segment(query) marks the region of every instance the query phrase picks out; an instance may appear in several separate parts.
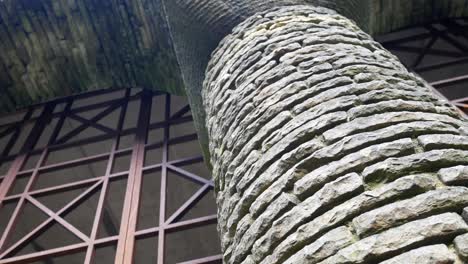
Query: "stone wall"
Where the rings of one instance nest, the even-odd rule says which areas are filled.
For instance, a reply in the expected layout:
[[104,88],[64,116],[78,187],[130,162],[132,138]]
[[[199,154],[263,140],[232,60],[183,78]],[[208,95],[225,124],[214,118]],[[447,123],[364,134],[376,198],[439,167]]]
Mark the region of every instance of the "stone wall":
[[184,94],[184,88],[182,83],[177,61],[175,57],[161,2],[157,0],[126,0],[122,1],[108,0],[2,0],[0,4],[0,95],[0,112],[10,111],[27,105],[56,97],[74,94],[84,91],[114,87],[141,87],[164,90],[177,94]]
[[468,16],[468,0],[334,0],[163,0],[168,13],[168,22],[171,28],[175,48],[184,81],[186,92],[189,98],[200,140],[206,157],[209,157],[208,140],[205,124],[205,114],[201,97],[202,84],[205,77],[205,70],[211,54],[221,39],[231,32],[234,27],[255,13],[265,11],[276,6],[293,5],[298,3],[325,7],[335,10],[339,13],[356,22],[360,28],[374,36],[380,34],[388,33],[405,27],[414,26],[445,18],[463,16]]
[[395,56],[384,49],[351,21],[327,9],[298,6],[271,10],[255,15],[238,26],[220,44],[209,63],[203,90],[203,98],[214,179],[216,185],[220,234],[226,263],[398,263],[432,263],[435,259],[442,263],[460,263],[467,255],[467,224],[462,211],[468,204],[467,176],[468,148],[467,124],[454,107],[435,95],[423,80],[408,72]]

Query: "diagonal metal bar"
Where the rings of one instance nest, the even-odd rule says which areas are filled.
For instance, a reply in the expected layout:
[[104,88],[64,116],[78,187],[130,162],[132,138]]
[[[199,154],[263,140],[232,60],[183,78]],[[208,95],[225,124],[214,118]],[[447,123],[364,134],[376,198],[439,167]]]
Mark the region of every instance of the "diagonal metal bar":
[[170,161],[169,164],[177,166],[183,166],[192,164],[197,163],[203,162],[204,161],[203,156],[197,156],[193,157],[187,158],[175,160]]
[[207,184],[213,187],[214,187],[214,183],[210,180],[208,180],[192,173],[182,169],[170,164],[167,164],[167,167],[172,171],[179,175],[188,179],[196,183],[201,184]]
[[207,184],[202,187],[194,194],[180,207],[166,220],[165,225],[169,225],[183,217],[187,212],[195,206],[197,202],[201,200],[204,196],[206,194],[210,191],[211,187],[211,186]]
[[187,113],[190,112],[190,106],[188,105],[184,107],[172,115],[170,119],[177,119],[181,117]]
[[[0,260],[8,256],[14,252],[20,247],[29,241],[34,238],[34,236],[43,231],[53,223],[54,218],[50,217],[35,228],[25,236],[10,247],[6,250],[0,255]],[[55,214],[60,215],[68,212],[69,210],[73,209],[76,204],[85,199],[100,185],[101,185],[102,181],[99,181],[77,197],[61,209]]]
[[[168,144],[171,145],[188,142],[191,141],[199,139],[196,133],[193,134],[189,134],[189,135],[182,136],[175,138],[169,140]],[[147,145],[146,148],[148,150],[160,148],[164,146],[164,140],[162,140],[162,141],[150,144]]]
[[[45,160],[48,152],[46,147],[42,152],[38,162],[35,169],[32,174],[25,188],[24,192],[16,206],[15,210],[10,218],[1,238],[0,239],[0,253],[3,250],[15,226],[18,219],[20,213],[22,209],[25,204],[25,197],[24,193],[29,191],[32,187],[35,182],[38,173],[38,169]],[[49,123],[51,116],[56,105],[53,103],[45,105],[45,106],[42,114],[36,123],[33,129],[32,134],[27,141],[23,147],[25,153],[33,148],[39,138],[47,123]],[[24,154],[25,155],[20,155],[20,159],[17,165],[17,170],[12,172],[9,176],[17,177],[19,169],[25,161],[28,155]],[[58,130],[60,130],[62,123],[59,121],[55,128],[51,138],[49,142],[57,135]],[[69,101],[67,105],[66,110],[67,110],[71,107],[72,101]],[[5,196],[0,196],[0,204],[4,200]],[[61,119],[65,119],[65,111],[62,115]]]
[[172,224],[167,226],[166,229],[167,232],[175,232],[183,230],[191,229],[196,227],[205,226],[211,224],[213,224],[217,222],[217,215],[213,214],[214,215],[210,215],[193,219],[188,220],[175,223]]
[[453,59],[445,62],[431,64],[426,66],[418,67],[414,69],[415,71],[420,73],[423,72],[427,71],[434,70],[450,66],[461,64],[468,63],[468,57],[464,57],[464,58]]
[[164,128],[164,143],[162,151],[162,167],[160,185],[160,194],[159,213],[159,217],[160,229],[158,235],[158,251],[157,264],[165,264],[165,252],[166,232],[165,228],[166,228],[165,222],[166,218],[166,210],[167,206],[166,202],[167,196],[167,164],[169,157],[169,151],[170,129],[169,121],[171,113],[170,114],[171,104],[171,99],[170,95],[166,95],[164,112],[166,126]]
[[[52,145],[50,143],[48,147],[50,151],[54,151],[78,146],[85,144],[93,143],[105,140],[111,139],[116,135],[100,135],[94,136],[89,138],[76,140],[77,141],[59,143]],[[150,125],[150,129],[155,129],[162,128],[168,124],[175,125],[194,121],[192,116],[186,116],[178,119],[172,120],[168,122],[162,121],[163,122],[154,123]],[[130,135],[136,132],[136,128],[129,128],[125,129],[121,132],[121,136],[125,136]],[[36,149],[29,154],[36,154],[41,153],[42,149]],[[3,158],[6,159],[15,159],[15,155]]]
[[[89,120],[89,122],[93,122],[93,123],[97,122],[111,113],[121,106],[122,102],[123,103],[122,99],[111,105],[101,112]],[[84,124],[83,124],[72,131],[71,131],[67,134],[61,137],[58,141],[53,143],[60,144],[64,143],[66,142],[86,129],[88,126]]]
[[[50,120],[50,116],[54,109],[56,105],[47,105],[44,109],[38,122],[34,126],[31,131],[26,141],[23,145],[18,156],[13,163],[8,172],[7,175],[0,185],[0,206],[2,206],[2,201],[6,196],[11,187],[15,180],[18,173],[26,160],[28,156],[28,152],[32,150],[37,142],[41,134],[49,122]],[[2,243],[0,240],[0,251],[1,249]]]
[[222,255],[213,255],[215,256],[211,256],[203,258],[187,261],[176,263],[179,264],[222,264]]
[[89,127],[93,127],[105,133],[110,134],[116,134],[116,132],[115,130],[101,124],[95,122],[91,122],[90,120],[74,114],[70,114],[69,117],[70,118],[83,124]]
[[417,67],[421,62],[427,54],[427,53],[432,47],[438,39],[439,37],[436,35],[435,34],[430,40],[424,47],[420,52],[417,58],[416,58],[411,66],[411,69],[413,69]]
[[415,41],[419,40],[423,40],[431,37],[432,35],[429,33],[428,32],[424,33],[410,36],[403,38],[401,38],[384,41],[377,40],[384,46],[389,47],[395,45],[401,44],[402,43]]
[[80,181],[63,184],[51,187],[41,189],[37,189],[33,191],[27,191],[21,194],[14,195],[6,197],[4,200],[5,201],[16,199],[20,198],[26,195],[31,195],[29,196],[38,195],[48,195],[67,191],[88,186],[97,182],[103,179],[104,177],[105,176],[101,177],[92,178]]
[[69,223],[57,214],[44,205],[34,198],[28,195],[27,194],[26,199],[34,205],[45,213],[51,218],[60,224],[84,242],[89,242],[89,237],[84,234],[79,230],[75,227]]
[[[179,231],[207,225],[217,223],[217,215],[213,214],[214,215],[210,215],[193,219],[188,220],[174,223],[166,226],[164,230],[169,233],[170,232],[175,232]],[[151,236],[157,234],[161,231],[161,227],[155,227],[151,228],[145,229],[135,232],[135,236],[139,238],[144,237]]]
[[436,35],[450,44],[456,48],[460,51],[464,53],[466,53],[468,52],[468,48],[457,40],[449,36],[447,31],[442,31],[435,28],[431,25],[428,25],[426,28],[434,35]]
[[[6,197],[6,199],[18,199],[29,202],[47,213],[52,218],[36,228],[37,233],[29,234],[30,238],[22,243],[26,243],[41,234],[54,223],[65,225],[70,224],[59,215],[59,220],[53,217],[53,212],[32,196],[37,194],[46,195],[60,191],[102,183],[100,200],[105,201],[106,182],[115,177],[124,177],[128,175],[136,175],[130,189],[131,194],[130,207],[127,212],[129,216],[125,232],[113,237],[113,241],[120,242],[125,235],[124,264],[132,261],[132,254],[135,236],[141,237],[154,232],[159,233],[159,240],[164,242],[157,247],[160,254],[158,258],[158,263],[164,263],[165,234],[169,232],[177,232],[217,222],[215,215],[185,221],[177,222],[191,208],[213,187],[211,182],[177,167],[204,161],[201,156],[169,161],[168,153],[170,145],[198,139],[196,133],[176,138],[170,139],[169,133],[171,125],[193,121],[192,116],[185,116],[190,110],[187,105],[172,115],[170,111],[170,95],[165,95],[166,99],[165,116],[164,121],[146,125],[145,131],[135,128],[121,130],[117,128],[106,135],[83,140],[79,139],[74,142],[62,142],[54,140],[58,137],[58,130],[52,142],[42,149],[36,149],[28,154],[41,154],[39,165],[35,169],[19,171],[17,175],[33,174],[35,179],[39,171],[48,171],[68,167],[79,164],[86,164],[98,159],[108,159],[108,165],[105,175],[91,179],[74,182],[69,182],[56,186],[32,191],[28,188],[22,194]],[[50,151],[113,138],[118,134],[125,135],[147,133],[149,125],[154,128],[163,128],[165,132],[165,140],[146,146],[146,149],[154,147],[164,147],[165,152],[163,156],[167,157],[159,164],[155,164],[145,167],[141,166],[140,173],[134,174],[130,171],[111,174],[111,168],[117,154],[133,151],[136,147],[117,150],[117,142],[109,152],[88,157],[44,166],[43,162]],[[141,184],[141,172],[153,169],[160,169],[166,173],[165,178],[161,187],[165,190],[162,203],[165,212],[165,203],[167,179],[167,170],[170,170],[178,175],[195,182],[201,184],[201,188],[174,213],[165,221],[165,213],[159,227],[136,231],[136,217],[138,213],[138,202]],[[92,233],[97,234],[98,227],[101,223],[97,220],[97,210],[94,223],[90,237],[87,242],[68,246],[59,249],[45,250],[37,253],[25,255],[18,257],[11,257],[12,253],[20,250],[8,248],[10,258],[3,260],[7,263],[14,263],[29,262],[35,260],[43,260],[50,256],[55,256],[59,254],[70,254],[73,250],[86,251],[85,263],[89,264],[94,262],[93,258],[95,246],[111,241],[110,238],[102,239],[93,238]],[[68,110],[66,116],[82,123],[88,127],[95,127],[89,122],[93,121],[72,113],[79,108]],[[143,161],[145,152],[145,141],[136,155],[136,160]],[[67,229],[74,233],[74,227],[69,225]],[[105,132],[109,132],[110,127],[104,126],[100,130],[109,129]],[[106,208],[98,205],[101,209],[101,215]],[[110,107],[109,101],[101,104]],[[70,136],[70,133],[76,133],[75,129],[64,136]],[[73,206],[64,213],[73,210]],[[147,115],[149,118],[150,110]]]
[[25,124],[31,117],[33,113],[34,108],[29,108],[28,112],[24,115],[23,119],[17,124],[12,126],[11,128],[11,132],[13,132],[8,143],[7,144],[4,148],[0,157],[4,157],[8,156],[16,141],[21,132],[21,130]]
[[460,108],[467,109],[468,109],[468,104],[460,103],[453,103],[454,105]]
[[134,233],[136,228],[139,206],[140,192],[142,181],[142,171],[144,160],[146,142],[151,111],[152,95],[150,90],[144,90],[141,99],[140,110],[135,137],[127,185],[120,229],[120,236],[117,248],[115,262],[123,264],[128,263],[132,263],[133,257],[133,252],[135,240]]
[[14,257],[3,260],[0,260],[0,264],[28,263],[36,261],[40,261],[46,259],[50,259],[50,258],[63,255],[65,251],[70,254],[76,253],[82,251],[87,245],[87,243],[81,243],[79,244],[71,245],[63,247],[47,250],[35,253]]
[[[427,52],[427,54],[450,57],[459,58],[463,56],[465,55],[459,52],[448,51],[439,49],[432,49]],[[411,47],[398,45],[394,45],[386,48],[388,48],[394,50],[406,51],[407,52],[419,53],[420,51],[420,47]]]
[[[116,136],[109,157],[105,175],[103,180],[103,184],[98,202],[91,232],[91,239],[93,242],[96,240],[99,230],[101,220],[103,216],[104,208],[108,190],[110,175],[111,175],[115,157],[119,143],[119,136]],[[126,100],[122,107],[119,118],[117,126],[117,130],[118,134],[122,131],[127,110],[128,104],[128,100],[130,93],[130,89],[127,89],[125,95]],[[94,245],[92,242],[88,247],[86,254],[84,264],[91,264],[94,260]]]
[[6,136],[14,131],[15,131],[16,127],[16,125],[9,125],[8,128],[5,129],[0,132],[0,138],[2,138]]
[[456,20],[450,19],[445,21],[442,24],[446,26],[447,27],[449,32],[451,32],[456,36],[461,36],[467,40],[468,40],[468,30],[466,26],[463,26],[459,24]]
[[429,84],[437,88],[441,88],[450,85],[457,84],[463,82],[468,81],[468,74],[466,75],[464,75],[451,78],[438,81],[436,81]]

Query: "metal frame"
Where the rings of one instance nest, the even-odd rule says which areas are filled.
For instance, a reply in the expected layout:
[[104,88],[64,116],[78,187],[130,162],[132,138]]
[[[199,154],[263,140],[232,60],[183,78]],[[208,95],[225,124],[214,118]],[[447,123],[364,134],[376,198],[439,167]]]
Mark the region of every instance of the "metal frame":
[[[414,61],[404,62],[405,66],[411,71],[417,74],[423,74],[429,71],[436,70],[440,70],[446,67],[455,66],[463,64],[468,64],[468,24],[467,26],[468,18],[463,18],[458,21],[465,21],[465,26],[455,19],[451,19],[440,21],[436,23],[430,24],[420,27],[422,32],[416,33],[400,38],[380,41],[383,46],[391,51],[402,51],[412,53],[417,55]],[[445,98],[444,94],[438,90],[442,88],[448,88],[453,85],[462,83],[466,83],[468,92],[468,68],[465,74],[431,82],[430,85],[435,88],[435,92]],[[468,113],[468,97],[456,98],[449,101],[460,109],[464,114]],[[436,63],[422,66],[421,63],[427,55],[435,55],[447,58]],[[434,44],[439,40],[443,40],[451,47],[450,50],[435,49]],[[417,40],[424,42],[423,46],[417,47],[404,45]],[[439,29],[441,25],[444,29]],[[464,39],[465,43],[460,40]]]
[[[183,221],[179,220],[195,206],[198,201],[214,188],[213,182],[179,167],[203,162],[202,155],[176,160],[169,160],[169,147],[176,144],[197,140],[196,133],[176,138],[170,138],[170,129],[172,125],[191,122],[190,109],[187,105],[175,113],[171,113],[171,95],[145,90],[132,95],[130,89],[126,89],[124,97],[81,107],[73,108],[73,103],[81,99],[114,92],[119,90],[112,89],[104,91],[101,90],[80,95],[63,98],[42,104],[31,106],[26,110],[22,120],[0,125],[0,138],[10,136],[11,138],[1,156],[0,161],[12,161],[10,168],[5,176],[0,177],[0,209],[6,202],[17,201],[16,207],[3,234],[0,234],[0,264],[13,263],[26,263],[79,252],[86,252],[84,264],[94,263],[94,254],[97,246],[116,245],[115,263],[131,263],[134,256],[135,239],[153,236],[158,236],[158,264],[165,263],[165,237],[167,233],[183,231],[201,226],[215,224],[217,220],[216,213],[202,217]],[[159,226],[137,230],[140,198],[143,172],[161,171]],[[40,173],[81,165],[103,160],[107,162],[105,175],[40,189],[33,189]],[[128,177],[120,227],[118,235],[102,238],[97,237],[102,225],[104,205],[109,193],[109,181]],[[80,243],[18,256],[13,255],[46,230],[54,223],[58,223],[83,242]],[[199,190],[195,193],[171,215],[167,215],[166,209],[167,183],[168,171],[200,185]],[[100,192],[91,234],[88,236],[65,220],[64,216],[73,210],[80,203],[96,192]],[[73,160],[50,164],[46,162],[51,152],[85,144],[98,142],[109,139],[113,140],[110,151]],[[30,203],[47,215],[48,219],[10,246],[6,246],[15,228],[18,218],[26,203]],[[33,197],[39,195],[48,195],[67,190],[79,189],[87,187],[80,195],[55,212]],[[124,122],[129,103],[137,99],[140,103],[137,127],[124,129]],[[164,113],[164,120],[154,123],[150,123],[152,100],[155,96],[164,97],[165,102]],[[21,130],[27,124],[35,124],[26,141],[18,153],[10,153]],[[113,173],[112,168],[117,155],[131,154],[131,161],[128,171]],[[145,151],[156,148],[162,148],[163,158],[160,163],[144,166]],[[26,175],[31,175],[25,188],[22,193],[11,195],[9,193],[16,179]],[[38,149],[36,144],[47,126],[51,126],[55,117],[57,121],[46,146]],[[110,128],[98,122],[120,108],[117,129]],[[147,144],[148,131],[157,128],[164,130],[164,139],[159,142]],[[67,117],[82,124],[65,135],[59,136]],[[103,134],[88,138],[75,140],[76,136],[89,127],[95,128]],[[221,254],[188,261],[183,263],[221,263]],[[120,138],[129,135],[134,135],[133,147],[119,149]],[[39,154],[39,159],[34,169],[23,169],[28,157]],[[101,109],[93,118],[83,118],[81,113]],[[62,111],[56,111],[58,104],[66,104]],[[33,117],[33,112],[42,109],[41,115]]]
[[[117,245],[115,263],[132,263],[136,239],[154,236],[158,236],[158,264],[165,263],[166,234],[215,223],[217,219],[215,214],[184,221],[179,220],[205,195],[215,187],[211,181],[180,168],[184,165],[203,162],[201,155],[178,160],[169,160],[168,150],[171,145],[197,140],[196,133],[176,138],[170,138],[170,126],[192,121],[192,117],[186,115],[191,111],[187,105],[175,113],[171,113],[171,95],[144,90],[132,95],[131,89],[126,89],[123,97],[80,107],[73,108],[73,103],[78,100],[119,91],[118,89],[96,91],[79,95],[61,98],[44,104],[33,105],[24,110],[23,118],[17,121],[0,125],[0,138],[10,136],[5,148],[0,152],[0,162],[12,162],[7,174],[0,177],[0,209],[5,202],[17,201],[16,207],[5,230],[0,237],[0,264],[13,263],[26,263],[77,252],[86,252],[84,263],[93,263],[96,246]],[[468,47],[451,35],[455,35],[468,40],[467,27],[458,23],[454,20],[440,22],[447,29],[441,30],[432,25],[425,26],[426,31],[412,36],[381,42],[387,49],[417,53],[417,58],[406,66],[416,74],[468,62]],[[159,225],[141,230],[137,229],[138,215],[143,173],[157,170],[161,172],[160,186]],[[97,237],[104,214],[104,205],[109,193],[109,184],[111,180],[128,177],[121,223],[118,235],[102,238]],[[34,186],[40,173],[104,160],[108,161],[104,175],[36,190]],[[19,256],[13,256],[19,249],[50,227],[52,223],[58,223],[81,240],[80,243]],[[172,215],[168,215],[166,209],[167,183],[169,171],[200,185],[199,189],[183,204]],[[70,212],[81,202],[98,191],[100,192],[91,234],[88,236],[65,220],[63,216]],[[46,162],[51,152],[85,144],[98,142],[113,139],[110,151],[73,160],[52,164]],[[39,225],[10,247],[5,246],[15,229],[18,218],[26,203],[30,203],[47,215],[48,219]],[[55,212],[33,197],[37,195],[46,195],[86,187],[80,195]],[[150,123],[153,96],[165,97],[164,120],[160,122]],[[124,122],[129,103],[138,100],[140,104],[137,126],[124,129]],[[128,171],[113,173],[112,169],[117,156],[130,153],[131,161]],[[162,148],[162,161],[156,164],[144,165],[145,151],[155,148]],[[46,146],[41,148],[35,146],[46,128],[54,117],[58,120]],[[468,74],[432,82],[434,88],[441,88],[454,84],[468,81]],[[17,178],[26,175],[30,175],[28,183],[21,194],[8,195]],[[117,109],[121,109],[116,130],[98,122]],[[33,123],[32,130],[17,154],[12,151],[23,128]],[[148,131],[157,128],[165,130],[162,142],[147,144]],[[450,59],[433,65],[420,66],[424,58],[430,54],[444,56]],[[182,262],[186,264],[203,263],[221,263],[221,254]],[[60,133],[67,117],[82,125],[59,138]],[[104,134],[80,140],[72,140],[89,126]],[[133,146],[129,148],[119,148],[121,136],[135,135]],[[433,47],[438,39],[442,39],[453,46],[454,50],[441,50]],[[28,157],[39,154],[39,160],[33,169],[23,169]],[[468,97],[450,101],[464,111],[468,111]],[[416,40],[426,40],[424,47],[408,47],[403,44]],[[80,113],[105,108],[91,118],[83,118]],[[56,111],[59,104],[65,104],[64,110]],[[38,109],[42,110],[40,115],[35,114]]]

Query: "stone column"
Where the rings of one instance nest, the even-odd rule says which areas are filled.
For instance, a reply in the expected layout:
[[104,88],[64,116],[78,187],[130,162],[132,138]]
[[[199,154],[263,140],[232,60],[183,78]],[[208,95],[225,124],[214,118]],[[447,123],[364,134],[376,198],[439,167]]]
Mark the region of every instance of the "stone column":
[[454,239],[468,231],[468,227],[460,213],[468,203],[468,188],[464,187],[468,179],[468,142],[466,123],[454,108],[436,96],[422,79],[408,72],[395,56],[384,49],[350,20],[328,9],[305,6],[293,6],[273,9],[253,16],[239,25],[220,43],[209,64],[204,85],[203,98],[218,206],[219,224],[225,263],[377,263],[383,261],[387,263],[450,263],[461,260],[465,238],[459,237],[457,247],[452,247]]

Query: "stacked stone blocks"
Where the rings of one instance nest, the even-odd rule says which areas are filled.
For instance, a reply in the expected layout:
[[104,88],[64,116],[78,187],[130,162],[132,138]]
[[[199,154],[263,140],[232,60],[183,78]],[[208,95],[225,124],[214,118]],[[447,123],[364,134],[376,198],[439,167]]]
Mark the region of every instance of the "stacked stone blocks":
[[454,107],[434,94],[422,79],[408,72],[398,59],[360,30],[353,22],[327,9],[305,6],[294,6],[275,9],[255,15],[238,26],[223,40],[214,54],[208,67],[203,93],[218,207],[219,224],[225,263],[401,263],[402,259],[410,261],[404,263],[461,263],[468,260],[467,223],[462,217],[462,211],[468,204],[468,148],[467,123]]

